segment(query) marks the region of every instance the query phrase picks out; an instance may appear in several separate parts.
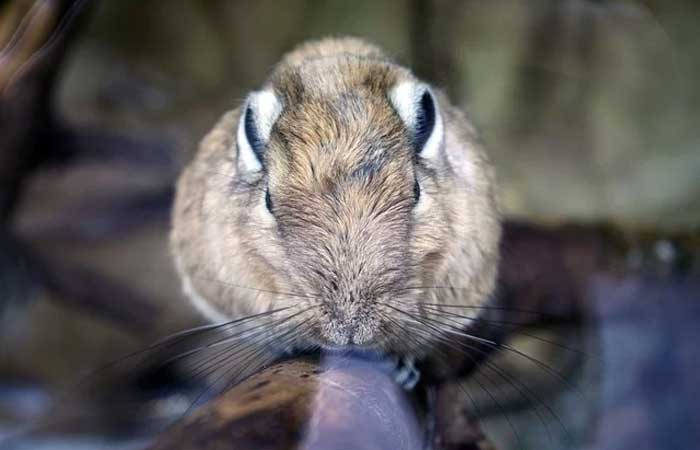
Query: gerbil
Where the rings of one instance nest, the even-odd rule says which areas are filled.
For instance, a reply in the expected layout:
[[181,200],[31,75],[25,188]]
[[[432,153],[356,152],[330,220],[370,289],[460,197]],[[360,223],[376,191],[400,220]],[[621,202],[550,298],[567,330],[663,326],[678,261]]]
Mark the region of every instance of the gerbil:
[[[416,318],[437,318],[435,305],[464,305],[476,317],[492,296],[496,276],[501,229],[496,204],[493,172],[466,116],[450,104],[445,95],[387,57],[379,48],[356,38],[322,40],[306,43],[282,58],[260,90],[251,93],[240,107],[225,114],[199,146],[199,151],[178,182],[171,239],[173,254],[188,297],[211,321],[226,321],[282,308],[289,319],[275,325],[278,331],[288,330],[292,336],[266,344],[298,348],[361,348],[401,356],[424,358],[450,334],[441,335],[439,321],[432,328]],[[452,318],[452,323],[468,329],[475,324],[467,318]]]

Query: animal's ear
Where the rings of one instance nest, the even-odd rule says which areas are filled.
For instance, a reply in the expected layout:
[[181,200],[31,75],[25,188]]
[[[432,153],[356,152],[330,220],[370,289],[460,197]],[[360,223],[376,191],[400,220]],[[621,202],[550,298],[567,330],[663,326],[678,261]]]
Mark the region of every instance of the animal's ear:
[[269,90],[252,92],[242,107],[237,133],[238,163],[241,169],[245,171],[258,171],[263,168],[264,152],[268,142],[272,128],[282,110],[282,105],[275,93]]
[[437,102],[429,86],[424,83],[413,81],[404,81],[399,83],[390,90],[389,99],[398,114],[409,129],[416,152],[420,157],[428,159],[436,157],[444,139],[444,127]]

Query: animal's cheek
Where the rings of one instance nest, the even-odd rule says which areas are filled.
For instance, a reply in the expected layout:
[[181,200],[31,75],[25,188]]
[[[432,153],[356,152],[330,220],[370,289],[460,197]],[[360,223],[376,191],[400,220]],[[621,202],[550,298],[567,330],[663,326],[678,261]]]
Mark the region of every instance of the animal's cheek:
[[455,238],[450,221],[441,206],[435,201],[434,207],[422,216],[414,220],[410,238],[410,249],[411,259],[416,268],[414,275],[420,279],[419,284],[434,282],[434,278],[439,277],[444,268],[444,262],[451,249],[455,244]]
[[442,249],[434,249],[431,251],[425,252],[418,261],[418,272],[416,275],[419,280],[416,284],[423,285],[429,285],[440,284],[440,280],[446,271],[447,264],[446,252]]
[[415,260],[421,260],[427,253],[437,252],[449,245],[451,238],[451,225],[449,220],[440,204],[433,199],[429,200],[433,203],[426,206],[426,211],[416,215],[413,220],[410,237],[411,249]]
[[222,232],[229,235],[231,244],[227,246],[226,252],[222,257],[226,259],[220,263],[234,266],[238,275],[247,277],[254,281],[259,289],[260,278],[265,278],[274,283],[287,283],[290,278],[287,274],[289,268],[283,242],[279,234],[276,221],[267,213],[264,205],[249,205],[244,208],[240,208],[238,217],[232,218],[231,222],[226,224]]
[[266,207],[264,203],[261,203],[254,206],[252,212],[255,216],[257,224],[261,227],[266,231],[271,232],[275,232],[277,225],[276,220],[274,217]]

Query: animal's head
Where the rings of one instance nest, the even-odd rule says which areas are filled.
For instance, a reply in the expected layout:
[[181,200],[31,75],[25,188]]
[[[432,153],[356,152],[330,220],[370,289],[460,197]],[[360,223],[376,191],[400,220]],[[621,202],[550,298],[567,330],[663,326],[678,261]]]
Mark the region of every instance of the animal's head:
[[[497,260],[499,225],[493,201],[490,171],[465,122],[437,92],[404,69],[384,60],[360,57],[330,58],[320,56],[295,65],[293,58],[276,70],[262,90],[251,93],[237,112],[221,122],[208,138],[219,150],[206,152],[207,140],[198,161],[212,173],[201,172],[197,178],[202,197],[198,219],[199,237],[178,233],[177,211],[174,237],[203,240],[187,252],[198,253],[196,268],[180,258],[181,269],[212,309],[226,317],[286,306],[299,313],[296,345],[341,346],[352,345],[412,353],[435,342],[419,332],[421,318],[430,317],[433,304],[442,302],[478,305],[486,301],[492,289]],[[192,175],[187,189],[197,189]]]

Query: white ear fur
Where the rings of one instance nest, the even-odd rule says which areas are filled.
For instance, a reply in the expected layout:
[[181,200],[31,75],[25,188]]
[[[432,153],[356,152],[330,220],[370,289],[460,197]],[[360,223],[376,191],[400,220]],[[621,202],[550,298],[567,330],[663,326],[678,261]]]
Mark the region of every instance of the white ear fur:
[[275,93],[270,90],[266,90],[253,93],[250,100],[256,115],[258,130],[263,140],[267,141],[270,135],[271,129],[282,111],[282,105]]
[[262,142],[266,143],[269,139],[272,127],[282,111],[282,104],[274,93],[270,90],[252,92],[245,103],[241,108],[241,112],[237,132],[238,159],[242,169],[248,171],[258,171],[262,169],[262,163],[253,148],[253,144],[249,140],[246,131],[246,118],[249,111],[253,114],[257,136]]
[[423,158],[429,159],[436,157],[442,144],[444,136],[444,128],[439,106],[435,97],[427,84],[414,81],[403,81],[394,86],[389,92],[389,98],[396,111],[410,130],[414,130],[418,124],[418,114],[421,107],[421,98],[427,92],[429,92],[435,107],[435,122],[428,138],[423,146],[419,151],[419,155]]

